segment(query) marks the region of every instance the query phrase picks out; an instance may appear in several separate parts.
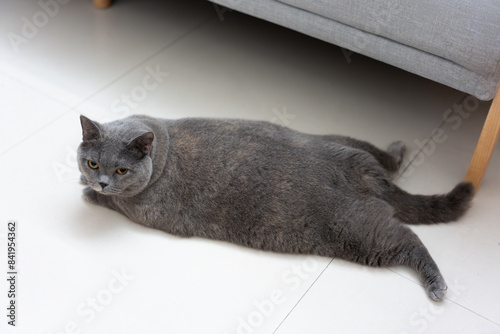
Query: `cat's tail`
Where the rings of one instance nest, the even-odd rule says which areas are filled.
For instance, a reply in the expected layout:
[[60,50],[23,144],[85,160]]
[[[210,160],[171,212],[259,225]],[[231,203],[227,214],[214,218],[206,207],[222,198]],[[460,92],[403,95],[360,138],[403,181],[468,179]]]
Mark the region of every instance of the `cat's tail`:
[[408,193],[394,185],[384,194],[384,199],[392,205],[396,210],[395,217],[408,224],[430,224],[444,222],[454,221],[461,217],[467,210],[474,195],[474,187],[472,183],[462,182],[457,185],[453,190],[446,194],[442,195],[413,195]]

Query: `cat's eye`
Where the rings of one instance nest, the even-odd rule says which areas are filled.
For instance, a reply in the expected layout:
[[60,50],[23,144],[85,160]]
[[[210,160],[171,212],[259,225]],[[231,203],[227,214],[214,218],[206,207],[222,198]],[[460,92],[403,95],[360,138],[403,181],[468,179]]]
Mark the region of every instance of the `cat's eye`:
[[126,174],[129,170],[130,169],[124,168],[120,168],[115,171],[119,174],[122,175]]
[[89,167],[93,169],[96,169],[100,166],[97,163],[91,160],[89,160],[88,163]]

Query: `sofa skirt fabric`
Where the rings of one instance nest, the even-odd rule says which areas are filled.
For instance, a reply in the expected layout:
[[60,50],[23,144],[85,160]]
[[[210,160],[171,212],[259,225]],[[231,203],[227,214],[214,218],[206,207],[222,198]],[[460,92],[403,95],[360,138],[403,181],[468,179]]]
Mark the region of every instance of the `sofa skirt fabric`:
[[[495,95],[500,78],[500,18],[495,22],[483,22],[484,26],[480,26],[477,20],[463,26],[461,22],[466,19],[464,9],[458,10],[457,14],[449,10],[449,17],[443,17],[439,26],[435,15],[426,15],[432,18],[425,23],[419,22],[425,19],[425,12],[421,11],[422,17],[413,19],[413,27],[410,18],[403,15],[417,15],[408,7],[393,9],[387,8],[394,0],[386,1],[385,5],[378,1],[374,12],[383,14],[368,14],[361,11],[356,5],[373,2],[358,0],[354,1],[324,0],[306,2],[305,0],[210,0],[215,3],[280,25],[392,65],[472,95],[482,100],[491,100]],[[343,16],[341,9],[337,14],[331,5],[339,2],[346,3]],[[450,26],[454,21],[459,27],[455,32]],[[491,8],[500,9],[500,5],[491,4]],[[447,2],[456,4],[457,0]],[[489,2],[497,0],[479,0]],[[338,14],[338,19],[332,19]],[[484,19],[490,18],[487,14]],[[470,1],[457,1],[467,3]]]

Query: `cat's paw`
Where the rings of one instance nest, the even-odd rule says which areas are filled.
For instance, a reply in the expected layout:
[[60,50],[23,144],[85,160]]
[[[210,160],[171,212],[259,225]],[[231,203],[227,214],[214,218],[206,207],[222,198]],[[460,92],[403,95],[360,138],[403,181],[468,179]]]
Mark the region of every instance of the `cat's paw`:
[[396,163],[397,163],[399,167],[403,160],[404,155],[406,151],[406,145],[401,141],[398,141],[394,142],[389,146],[387,151],[395,158]]
[[85,187],[83,190],[82,195],[83,199],[88,202],[93,204],[97,204],[98,202],[97,196],[97,192],[92,189],[89,187]]
[[87,179],[82,173],[80,176],[80,184],[84,185],[88,185]]
[[435,301],[441,301],[444,297],[446,293],[447,289],[447,286],[442,276],[440,276],[440,275],[428,280],[425,284],[425,289],[430,298]]

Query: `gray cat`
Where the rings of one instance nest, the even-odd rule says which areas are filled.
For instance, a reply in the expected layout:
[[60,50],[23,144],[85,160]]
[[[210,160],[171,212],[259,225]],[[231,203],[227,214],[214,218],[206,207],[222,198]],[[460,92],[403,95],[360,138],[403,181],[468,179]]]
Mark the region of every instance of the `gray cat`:
[[78,161],[83,181],[90,185],[84,189],[84,198],[93,203],[118,211],[137,223],[183,237],[194,236],[226,241],[241,245],[275,252],[309,254],[339,258],[371,266],[408,265],[418,272],[429,296],[436,301],[444,297],[447,286],[436,264],[419,238],[404,224],[429,224],[456,220],[468,209],[474,190],[471,183],[460,183],[446,195],[411,195],[391,183],[391,177],[400,167],[405,148],[401,142],[392,143],[386,153],[368,143],[347,137],[330,135],[309,135],[266,122],[235,120],[191,119],[170,120],[139,116],[134,116],[102,125],[81,115],[83,140],[78,149]]

